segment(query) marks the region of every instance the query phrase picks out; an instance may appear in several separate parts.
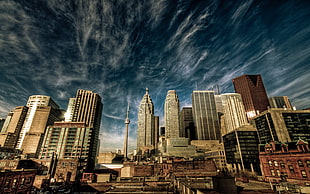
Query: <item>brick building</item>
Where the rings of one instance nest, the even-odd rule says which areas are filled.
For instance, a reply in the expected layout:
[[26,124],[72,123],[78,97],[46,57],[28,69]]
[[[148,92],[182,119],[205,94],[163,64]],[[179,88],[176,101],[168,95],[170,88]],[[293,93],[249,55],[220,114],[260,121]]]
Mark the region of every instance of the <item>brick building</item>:
[[275,182],[285,181],[292,183],[305,185],[306,184],[310,184],[310,154],[309,141],[300,140],[287,143],[278,143],[273,141],[269,143],[259,145],[259,157],[261,165],[262,172],[266,181]]
[[13,170],[11,171],[1,171],[0,174],[0,193],[9,193],[26,194],[30,193],[35,178],[36,170]]

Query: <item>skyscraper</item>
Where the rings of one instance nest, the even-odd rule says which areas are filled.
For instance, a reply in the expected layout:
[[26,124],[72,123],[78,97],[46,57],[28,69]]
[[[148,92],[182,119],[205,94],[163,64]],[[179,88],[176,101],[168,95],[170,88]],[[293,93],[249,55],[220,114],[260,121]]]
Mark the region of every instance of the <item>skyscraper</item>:
[[137,145],[137,149],[138,151],[151,150],[155,149],[156,143],[156,136],[158,136],[155,132],[155,125],[154,110],[154,106],[150,96],[147,88],[146,87],[146,92],[143,97],[140,103],[138,115],[138,128]]
[[192,107],[183,107],[180,116],[180,136],[183,137],[190,138],[188,139],[192,140],[196,139],[195,129],[193,117],[192,111]]
[[278,96],[274,97],[271,97],[269,98],[270,108],[284,108],[289,110],[293,110],[293,108],[288,97],[286,96]]
[[61,158],[79,158],[83,160],[84,166],[85,169],[90,170],[94,167],[99,141],[98,139],[99,135],[102,111],[101,97],[96,93],[86,90],[78,90],[75,98],[70,98],[66,115],[66,122],[55,122],[55,124],[49,127],[44,139],[43,146],[41,152],[41,157],[52,157],[52,150]]
[[243,75],[233,79],[232,81],[234,85],[235,91],[237,93],[241,94],[242,99],[248,119],[250,120],[255,116],[264,111],[268,109],[269,103],[266,91],[263,82],[261,75],[257,74],[259,75]]
[[165,132],[165,136],[168,137],[172,138],[176,138],[180,137],[180,111],[179,100],[175,90],[169,90],[167,93],[167,94],[164,107],[164,112]]
[[99,136],[101,120],[102,113],[102,109],[103,105],[101,101],[101,97],[98,94],[88,90],[83,90],[79,89],[77,91],[75,99],[71,98],[70,98],[67,111],[68,110],[70,110],[72,115],[68,117],[73,119],[68,119],[68,121],[77,122],[85,122],[85,127],[89,129],[88,133],[92,134],[91,135],[90,147],[91,147],[89,156],[93,158],[94,161],[97,154],[97,149],[99,145]]
[[199,140],[221,140],[220,128],[219,124],[219,120],[215,102],[214,91],[193,91],[192,96],[193,116],[196,129],[196,133],[198,141]]
[[[99,133],[101,119],[102,111],[102,105],[101,98],[98,94],[88,90],[80,90],[79,88],[76,95],[75,100],[73,103],[73,99],[70,99],[68,107],[68,110],[73,110],[72,118],[71,122],[85,122],[86,126],[95,128]],[[74,106],[74,108],[70,108],[70,106]]]
[[16,148],[23,150],[23,154],[27,154],[32,157],[37,157],[39,153],[43,139],[45,131],[47,126],[52,124],[56,121],[61,121],[62,113],[57,104],[53,101],[51,97],[42,95],[34,95],[29,97],[27,104],[28,109],[17,143]]
[[9,122],[8,121],[7,125],[1,134],[0,143],[2,147],[14,149],[16,147],[17,141],[25,119],[27,111],[28,111],[28,107],[24,106],[18,106],[20,107],[16,107],[14,111],[10,112],[7,118]]
[[225,127],[226,131],[225,134],[230,132],[239,127],[244,125],[248,123],[244,107],[242,100],[241,95],[237,93],[229,93],[225,94],[222,94],[222,100],[224,116],[225,123]]

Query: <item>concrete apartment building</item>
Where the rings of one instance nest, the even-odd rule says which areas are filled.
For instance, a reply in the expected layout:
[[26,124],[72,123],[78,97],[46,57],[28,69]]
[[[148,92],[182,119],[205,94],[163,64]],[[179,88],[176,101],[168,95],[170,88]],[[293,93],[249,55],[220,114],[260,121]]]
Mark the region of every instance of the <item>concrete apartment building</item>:
[[79,159],[81,160],[84,171],[88,171],[94,168],[98,147],[98,141],[102,109],[101,97],[97,94],[86,90],[78,90],[76,96],[75,101],[72,105],[72,97],[69,101],[68,109],[70,113],[70,118],[67,117],[67,122],[56,122],[52,125],[48,127],[43,142],[40,157],[43,158],[51,158],[55,152],[59,159]]

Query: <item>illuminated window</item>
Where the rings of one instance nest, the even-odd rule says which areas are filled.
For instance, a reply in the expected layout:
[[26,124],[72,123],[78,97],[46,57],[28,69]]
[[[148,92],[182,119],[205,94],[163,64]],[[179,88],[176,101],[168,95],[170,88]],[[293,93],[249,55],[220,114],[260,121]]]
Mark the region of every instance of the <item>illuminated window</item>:
[[294,173],[294,169],[292,165],[288,165],[288,167],[291,173]]
[[274,166],[277,167],[278,166],[278,162],[276,161],[274,161]]
[[281,174],[279,169],[277,169],[276,172],[277,172],[277,176],[280,176]]
[[306,171],[302,170],[301,173],[303,178],[307,178],[307,176]]
[[283,168],[284,170],[285,166],[285,165],[283,161],[281,159],[280,164],[281,168]]
[[269,166],[273,166],[272,163],[273,162],[269,160],[269,162],[268,160]]
[[275,172],[272,168],[270,171],[272,176],[275,176]]
[[300,160],[298,160],[298,166],[300,167],[304,167],[303,162]]
[[308,160],[306,161],[307,167],[310,167],[310,161]]

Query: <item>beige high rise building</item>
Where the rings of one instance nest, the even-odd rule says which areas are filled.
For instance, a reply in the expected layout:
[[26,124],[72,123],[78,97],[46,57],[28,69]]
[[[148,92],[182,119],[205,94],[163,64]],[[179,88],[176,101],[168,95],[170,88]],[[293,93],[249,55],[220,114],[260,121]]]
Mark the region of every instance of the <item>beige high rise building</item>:
[[229,93],[225,94],[221,95],[222,100],[224,117],[225,123],[225,127],[226,131],[223,135],[230,132],[239,127],[248,123],[244,106],[242,100],[241,95],[237,93]]
[[43,143],[40,156],[46,158],[51,157],[53,152],[57,154],[59,158],[80,158],[82,163],[83,163],[84,169],[91,170],[94,166],[97,155],[99,143],[99,135],[102,111],[101,97],[96,93],[86,90],[78,90],[75,98],[70,98],[66,115],[66,122],[55,122],[54,125],[48,127]]
[[167,94],[164,107],[164,112],[165,132],[165,136],[171,138],[176,138],[180,137],[180,109],[179,100],[175,90],[169,90],[167,93]]
[[138,152],[142,151],[142,153],[147,150],[154,150],[156,146],[157,142],[156,137],[158,137],[158,128],[156,131],[155,126],[154,106],[149,93],[147,88],[146,91],[140,103],[138,115],[138,127],[137,144],[137,148]]
[[216,108],[216,104],[214,95],[214,91],[193,91],[192,96],[193,116],[196,129],[196,133],[198,141],[199,140],[221,140],[221,136],[220,127],[217,109]]
[[24,106],[18,106],[20,107],[16,107],[14,111],[10,112],[7,118],[7,124],[4,129],[2,133],[0,133],[0,143],[1,147],[9,148],[13,149],[16,147],[17,141],[25,119],[27,111],[28,111],[28,107]]
[[62,112],[59,107],[49,96],[39,95],[34,95],[29,97],[27,104],[28,110],[17,142],[16,149],[20,149],[23,150],[23,154],[27,154],[31,157],[37,157],[41,148],[41,146],[46,128],[48,125],[52,125],[56,121],[60,121],[62,116]]

